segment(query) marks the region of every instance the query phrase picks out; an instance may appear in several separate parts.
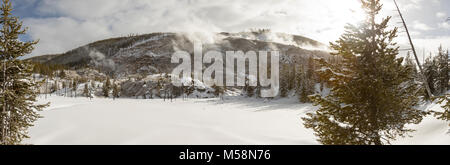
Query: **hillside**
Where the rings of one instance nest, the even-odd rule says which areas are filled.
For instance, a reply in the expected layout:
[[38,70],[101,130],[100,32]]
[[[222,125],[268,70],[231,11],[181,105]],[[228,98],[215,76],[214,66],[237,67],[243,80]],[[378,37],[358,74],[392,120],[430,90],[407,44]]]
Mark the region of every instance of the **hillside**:
[[[158,73],[170,72],[176,64],[170,64],[170,56],[177,50],[183,50],[193,54],[193,46],[195,38],[190,35],[183,33],[153,33],[142,35],[114,38],[94,42],[61,54],[39,56],[30,58],[30,60],[46,64],[58,64],[65,65],[73,69],[83,68],[89,66],[97,69],[104,73],[120,77],[135,74],[146,75]],[[242,50],[243,51],[276,50],[280,51],[281,57],[281,62],[288,63],[295,61],[303,61],[311,56],[322,57],[328,56],[326,45],[305,37],[280,33],[273,33],[269,31],[259,31],[257,32],[223,33],[214,34],[214,41],[203,42],[203,51],[216,50],[221,52]]]

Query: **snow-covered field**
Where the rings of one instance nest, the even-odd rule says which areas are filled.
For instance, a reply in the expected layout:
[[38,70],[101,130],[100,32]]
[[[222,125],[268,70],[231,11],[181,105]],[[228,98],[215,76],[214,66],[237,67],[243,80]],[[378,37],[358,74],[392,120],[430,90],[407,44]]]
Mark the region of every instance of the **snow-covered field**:
[[[316,110],[311,104],[298,104],[294,99],[268,100],[235,97],[223,101],[216,99],[192,99],[184,100],[178,99],[171,102],[158,99],[153,100],[133,99],[108,99],[96,98],[92,100],[85,98],[67,98],[59,96],[52,96],[47,99],[41,98],[40,102],[52,102],[51,106],[40,113],[45,117],[36,122],[34,127],[29,129],[30,139],[25,140],[25,144],[183,144],[261,144],[265,145],[278,144],[318,144],[312,130],[304,128],[300,118],[308,112]],[[432,117],[427,117],[421,124],[412,126],[417,129],[412,138],[402,138],[392,143],[396,144],[450,144],[450,137],[448,123],[437,120]],[[431,104],[427,108],[437,108],[440,106]]]

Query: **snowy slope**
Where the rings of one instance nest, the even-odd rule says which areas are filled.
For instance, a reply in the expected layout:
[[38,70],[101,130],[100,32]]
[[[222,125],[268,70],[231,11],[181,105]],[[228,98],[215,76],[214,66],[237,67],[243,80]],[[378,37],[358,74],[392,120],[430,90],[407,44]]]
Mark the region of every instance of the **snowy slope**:
[[[447,122],[441,120],[437,120],[434,116],[428,115],[430,116],[425,117],[421,123],[417,125],[409,126],[417,131],[411,134],[414,138],[402,138],[392,144],[417,145],[438,145],[443,144],[450,145],[450,128]],[[443,108],[438,104],[427,104],[421,107],[422,110],[431,110],[443,112]]]
[[133,36],[106,39],[88,44],[58,55],[48,55],[33,57],[29,60],[46,64],[55,64],[64,65],[72,69],[77,68],[82,68],[87,66],[100,70],[106,74],[113,74],[117,77],[125,77],[136,74],[143,75],[170,72],[178,65],[171,63],[171,55],[177,51],[185,51],[193,54],[194,43],[203,43],[203,52],[214,50],[224,53],[227,51],[244,51],[279,50],[281,58],[280,62],[285,62],[295,60],[300,61],[304,61],[311,56],[329,58],[328,48],[321,43],[305,37],[281,33],[263,32],[243,32],[241,33],[219,33],[209,36],[213,40],[203,38],[196,35],[183,33],[155,33]]
[[[287,99],[267,101],[267,100],[236,97],[228,98],[224,101],[213,99],[192,99],[184,100],[178,99],[173,102],[165,102],[161,100],[120,99],[116,100],[96,98],[91,101],[85,98],[68,98],[53,96],[46,100],[41,97],[40,102],[51,101],[53,105],[42,112],[43,118],[37,121],[36,126],[30,128],[31,139],[27,139],[24,143],[31,144],[318,144],[312,130],[304,128],[300,118],[308,112],[316,109],[309,104],[299,104],[294,100]],[[400,139],[393,144],[450,144],[450,136],[447,132],[449,128],[446,123],[429,117],[420,124],[413,127],[418,129],[413,138]]]

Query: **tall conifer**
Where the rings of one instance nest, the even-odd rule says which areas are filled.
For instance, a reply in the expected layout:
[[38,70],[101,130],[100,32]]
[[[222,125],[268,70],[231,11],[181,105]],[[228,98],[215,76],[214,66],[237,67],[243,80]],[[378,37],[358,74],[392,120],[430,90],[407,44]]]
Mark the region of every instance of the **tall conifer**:
[[3,0],[0,9],[1,14],[0,21],[1,26],[0,33],[0,58],[1,62],[0,67],[1,71],[0,78],[0,84],[1,88],[0,93],[0,144],[8,145],[13,144],[19,144],[24,138],[28,138],[27,133],[27,128],[31,127],[36,120],[42,116],[37,113],[49,104],[41,105],[36,103],[36,97],[38,93],[37,89],[39,84],[34,82],[31,75],[33,67],[30,63],[17,59],[20,57],[30,53],[37,42],[23,42],[19,40],[19,35],[25,34],[26,30],[22,28],[22,22],[19,21],[18,18],[11,15],[12,7],[10,0]]
[[418,103],[418,98],[412,93],[417,90],[417,86],[406,85],[413,77],[413,69],[403,66],[403,58],[397,58],[398,52],[398,46],[392,41],[396,37],[397,29],[387,30],[388,23],[391,17],[383,18],[378,24],[376,17],[382,7],[379,0],[361,0],[363,8],[369,17],[362,24],[346,26],[346,32],[335,43],[331,43],[331,47],[336,51],[332,54],[339,57],[343,60],[339,65],[320,60],[321,69],[318,74],[330,81],[331,93],[327,96],[316,95],[311,98],[315,105],[321,106],[318,110],[304,118],[305,126],[314,130],[319,142],[326,144],[371,144],[378,145],[387,144],[398,136],[403,136],[414,130],[405,128],[405,124],[418,124],[425,113],[413,107]]

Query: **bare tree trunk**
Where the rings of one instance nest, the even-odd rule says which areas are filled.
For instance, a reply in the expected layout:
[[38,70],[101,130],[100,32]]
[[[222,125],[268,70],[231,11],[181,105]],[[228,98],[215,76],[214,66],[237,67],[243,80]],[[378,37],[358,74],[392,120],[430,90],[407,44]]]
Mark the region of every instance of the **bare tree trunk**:
[[424,73],[421,65],[417,56],[417,54],[409,32],[405,21],[396,1],[397,0],[394,0],[394,2],[396,6],[398,12],[403,24],[409,40],[411,47],[412,50],[415,57],[416,62],[419,68],[423,82],[425,86],[427,93],[430,98],[433,97],[433,93],[432,95],[431,90],[426,77]]

